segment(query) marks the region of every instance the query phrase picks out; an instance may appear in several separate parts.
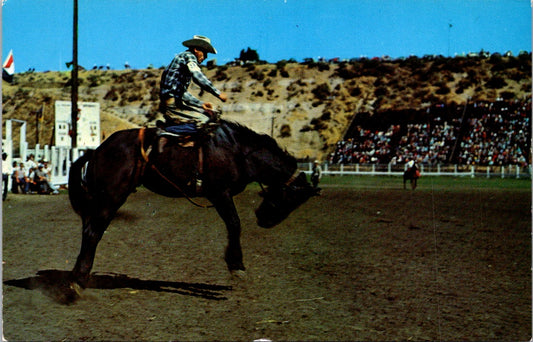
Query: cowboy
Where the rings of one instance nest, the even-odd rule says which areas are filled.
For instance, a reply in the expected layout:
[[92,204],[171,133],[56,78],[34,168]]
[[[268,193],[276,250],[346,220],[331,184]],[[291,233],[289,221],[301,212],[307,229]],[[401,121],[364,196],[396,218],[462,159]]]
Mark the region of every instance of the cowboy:
[[410,170],[415,166],[415,162],[414,158],[412,159],[406,158],[406,167],[408,171],[412,171]]
[[314,188],[317,188],[320,180],[322,176],[322,171],[319,160],[315,160],[312,169],[311,180]]
[[[217,54],[216,50],[211,44],[210,39],[204,36],[196,35],[192,39],[187,40],[182,43],[189,50],[177,54],[164,71],[161,78],[160,87],[160,111],[164,116],[167,122],[166,131],[178,135],[187,135],[196,133],[199,127],[200,127],[210,120],[214,113],[213,105],[208,102],[204,102],[196,98],[190,93],[187,90],[192,80],[204,90],[215,96],[224,102],[227,100],[227,95],[216,88],[202,72],[199,66],[207,57],[208,53]],[[169,125],[168,126],[168,122],[173,122]]]

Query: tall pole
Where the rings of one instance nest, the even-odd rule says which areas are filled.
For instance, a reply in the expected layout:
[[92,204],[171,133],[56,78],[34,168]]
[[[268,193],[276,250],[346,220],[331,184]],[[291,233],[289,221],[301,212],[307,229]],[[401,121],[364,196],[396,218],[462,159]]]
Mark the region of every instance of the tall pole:
[[72,82],[71,87],[71,143],[73,149],[77,147],[77,130],[78,108],[77,104],[78,102],[78,35],[78,0],[74,0],[73,23],[73,57],[71,78]]
[[450,22],[448,25],[448,57],[452,57],[450,55],[450,32],[453,25]]

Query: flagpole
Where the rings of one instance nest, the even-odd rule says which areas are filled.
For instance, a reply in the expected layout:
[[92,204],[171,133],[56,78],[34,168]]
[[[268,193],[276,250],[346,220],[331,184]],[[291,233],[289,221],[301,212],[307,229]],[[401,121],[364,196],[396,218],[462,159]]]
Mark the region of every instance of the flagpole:
[[39,111],[37,111],[35,112],[36,116],[36,145],[40,144],[39,143]]
[[78,0],[74,0],[73,23],[73,56],[72,68],[71,100],[71,145],[74,150],[77,146],[77,128],[78,108],[77,104],[78,100],[78,37]]

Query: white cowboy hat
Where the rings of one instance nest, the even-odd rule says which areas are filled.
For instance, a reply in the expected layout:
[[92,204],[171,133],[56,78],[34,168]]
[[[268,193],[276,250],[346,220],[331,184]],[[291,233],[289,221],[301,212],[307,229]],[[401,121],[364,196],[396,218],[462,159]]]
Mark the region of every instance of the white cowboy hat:
[[211,43],[210,39],[204,36],[199,35],[195,35],[192,39],[184,41],[182,44],[187,47],[195,47],[203,49],[208,52],[211,53],[216,54],[217,52],[215,48],[211,45]]

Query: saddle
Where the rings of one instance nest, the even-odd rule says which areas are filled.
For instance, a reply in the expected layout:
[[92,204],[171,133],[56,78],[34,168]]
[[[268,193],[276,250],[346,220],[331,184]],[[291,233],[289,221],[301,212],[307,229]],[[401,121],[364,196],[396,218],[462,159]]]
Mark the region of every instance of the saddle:
[[[197,163],[194,171],[186,185],[188,190],[183,189],[172,181],[166,174],[159,169],[153,158],[157,159],[159,158],[158,153],[160,155],[164,152],[162,149],[161,141],[168,138],[161,136],[151,143],[145,151],[144,144],[145,135],[144,135],[145,128],[141,128],[139,131],[140,146],[142,159],[145,163],[140,173],[144,173],[144,167],[148,165],[162,178],[171,186],[183,193],[186,197],[186,193],[202,194],[203,159],[203,151],[201,143],[194,149],[188,149],[193,153],[197,154]],[[171,140],[169,147],[177,145],[184,147],[195,147],[195,145],[187,146],[182,146],[184,141],[178,139],[182,137],[177,137],[175,142]],[[153,153],[157,154],[154,157],[150,157]],[[156,151],[158,144],[160,150]]]
[[[159,141],[159,146],[158,151],[162,154],[162,150],[170,138],[182,147],[194,147],[197,142],[204,140],[219,126],[219,117],[218,113],[215,113],[210,120],[203,124],[197,125],[196,123],[188,122],[184,122],[173,119],[169,116],[165,115],[165,121],[159,120],[156,121],[156,126],[161,130],[158,131]],[[169,127],[184,126],[186,125],[195,125],[196,127],[195,132],[187,133],[178,133],[170,132],[166,129]]]

